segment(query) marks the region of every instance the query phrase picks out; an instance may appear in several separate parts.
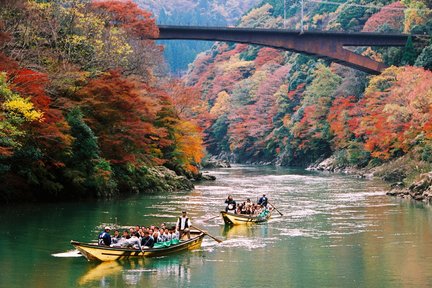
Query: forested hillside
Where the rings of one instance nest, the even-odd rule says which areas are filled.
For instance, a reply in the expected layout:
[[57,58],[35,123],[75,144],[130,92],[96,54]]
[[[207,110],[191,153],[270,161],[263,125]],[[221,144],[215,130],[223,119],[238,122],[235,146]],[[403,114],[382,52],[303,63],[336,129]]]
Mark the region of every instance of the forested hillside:
[[[152,12],[155,16],[158,24],[169,25],[202,26],[218,26],[225,27],[229,25],[235,25],[239,20],[242,15],[254,6],[261,0],[245,0],[241,1],[233,0],[183,0],[179,1],[165,0],[161,1],[149,0],[137,0],[135,2],[145,9]],[[164,54],[170,70],[174,74],[184,74],[187,70],[189,64],[193,62],[197,54],[210,48],[213,42],[201,41],[184,41],[160,41],[165,47]]]
[[28,201],[79,198],[109,197],[115,195],[190,187],[191,183],[184,176],[192,177],[203,154],[201,130],[191,117],[194,110],[181,108],[187,97],[197,98],[192,89],[183,87],[180,83],[163,77],[162,56],[163,48],[146,38],[159,34],[153,16],[130,1],[102,1],[92,2],[76,0],[56,1],[31,1],[7,0],[1,2],[0,25],[0,179],[0,201],[24,200]]
[[[212,154],[240,162],[271,163],[289,166],[296,165],[305,166],[333,155],[336,167],[352,166],[357,167],[374,166],[402,157],[415,160],[417,172],[430,169],[432,145],[432,46],[428,37],[414,45],[410,38],[404,48],[381,48],[359,47],[356,52],[398,67],[390,67],[381,75],[373,77],[362,72],[304,55],[251,45],[228,43],[218,43],[208,51],[199,55],[184,80],[187,84],[200,90],[208,106],[211,122],[206,134],[207,149]],[[350,1],[340,5],[308,3],[305,10],[305,29],[319,30],[386,32],[401,32],[432,35],[432,3],[425,1],[407,1],[392,3],[388,1]],[[239,26],[283,28],[283,7],[279,1],[263,1],[260,6],[242,17]],[[287,28],[299,29],[298,5],[288,7]]]

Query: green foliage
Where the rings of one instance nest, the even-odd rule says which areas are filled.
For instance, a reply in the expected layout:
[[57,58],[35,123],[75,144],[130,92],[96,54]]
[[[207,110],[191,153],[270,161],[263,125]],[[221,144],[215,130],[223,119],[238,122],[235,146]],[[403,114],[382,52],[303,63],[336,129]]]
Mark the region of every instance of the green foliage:
[[415,66],[423,67],[426,69],[432,70],[432,44],[423,49],[421,53],[418,57],[415,62]]
[[248,45],[247,49],[244,51],[240,53],[240,59],[246,61],[251,61],[255,60],[261,47],[256,45]]
[[414,48],[414,46],[411,35],[409,36],[406,44],[402,54],[401,63],[404,65],[413,65],[416,60],[417,56],[417,54]]
[[371,158],[370,152],[364,150],[363,144],[361,142],[351,141],[346,149],[339,150],[335,152],[336,161],[339,166],[353,166],[361,168],[367,166]]

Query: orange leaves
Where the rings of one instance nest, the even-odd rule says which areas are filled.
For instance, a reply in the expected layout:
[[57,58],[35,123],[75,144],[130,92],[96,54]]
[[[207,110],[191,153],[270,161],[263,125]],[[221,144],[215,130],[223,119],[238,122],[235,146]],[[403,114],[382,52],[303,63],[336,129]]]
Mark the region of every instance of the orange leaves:
[[346,141],[353,133],[356,137],[364,140],[364,147],[374,157],[386,160],[402,153],[407,153],[416,143],[416,138],[424,133],[425,137],[432,137],[432,115],[431,111],[432,99],[432,72],[417,67],[391,67],[382,74],[371,79],[369,86],[366,90],[365,97],[356,103],[353,98],[340,98],[335,100],[327,118],[334,135],[334,141],[338,149],[347,145]]
[[184,165],[186,169],[194,173],[198,172],[197,166],[201,161],[204,156],[204,154],[201,129],[193,122],[185,120],[180,120],[175,127],[175,132],[174,136],[177,149],[176,157],[180,164]]
[[355,127],[352,126],[357,124],[352,121],[352,116],[353,117],[355,113],[356,101],[355,97],[351,96],[350,97],[344,98],[341,97],[334,100],[332,107],[331,107],[327,116],[327,120],[330,126],[330,128],[334,136],[333,140],[338,148],[344,148],[352,136],[352,132]]
[[108,160],[119,163],[128,162],[134,162],[141,157],[134,155],[142,149],[143,155],[158,158],[157,151],[158,139],[165,135],[163,129],[156,128],[153,124],[156,118],[158,103],[151,97],[151,93],[146,85],[123,77],[118,72],[112,71],[99,78],[90,81],[79,93],[81,103],[88,111],[88,119],[92,128],[99,137],[99,141],[103,155]]
[[[366,22],[364,26],[362,31],[367,32],[373,32],[380,31],[385,25],[391,31],[383,31],[386,32],[399,32],[403,30],[404,13],[402,9],[406,7],[399,2],[395,2],[391,4],[384,7],[378,12],[371,16]],[[395,10],[399,8],[401,10]]]
[[255,60],[255,64],[257,68],[257,69],[265,64],[273,63],[274,64],[280,64],[283,62],[284,56],[283,58],[283,53],[279,50],[272,48],[264,47],[259,50],[257,57]]
[[129,32],[132,36],[140,38],[157,38],[159,32],[153,18],[151,18],[151,13],[139,8],[137,4],[129,0],[124,1],[114,0],[110,0],[106,1],[93,1],[93,7],[107,12],[110,16],[112,26],[120,26]]

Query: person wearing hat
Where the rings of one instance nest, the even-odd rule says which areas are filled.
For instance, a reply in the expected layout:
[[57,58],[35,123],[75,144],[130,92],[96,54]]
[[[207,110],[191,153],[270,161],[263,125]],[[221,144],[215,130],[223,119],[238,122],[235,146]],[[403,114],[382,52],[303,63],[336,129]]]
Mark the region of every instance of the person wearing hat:
[[187,234],[188,239],[190,239],[190,231],[189,227],[193,226],[192,225],[190,220],[187,216],[187,213],[184,209],[182,212],[182,216],[178,218],[176,226],[176,228],[179,232],[179,239],[181,240],[183,235],[186,234]]
[[111,237],[109,233],[111,229],[110,228],[109,226],[106,226],[104,230],[104,231],[101,232],[98,237],[98,244],[101,245],[110,246],[111,244]]

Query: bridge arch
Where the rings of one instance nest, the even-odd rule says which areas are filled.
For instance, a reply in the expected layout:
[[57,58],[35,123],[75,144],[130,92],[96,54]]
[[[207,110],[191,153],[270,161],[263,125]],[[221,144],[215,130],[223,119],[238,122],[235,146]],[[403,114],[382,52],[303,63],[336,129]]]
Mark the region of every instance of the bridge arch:
[[328,59],[334,62],[372,74],[380,74],[387,66],[383,63],[371,59],[365,56],[360,55],[344,48],[350,46],[405,46],[409,34],[391,34],[356,32],[352,32],[348,33],[344,32],[322,31],[323,32],[271,29],[212,27],[176,26],[160,25],[159,28],[160,33],[157,39],[174,40],[201,40],[235,42],[260,45],[311,55],[321,58]]

